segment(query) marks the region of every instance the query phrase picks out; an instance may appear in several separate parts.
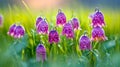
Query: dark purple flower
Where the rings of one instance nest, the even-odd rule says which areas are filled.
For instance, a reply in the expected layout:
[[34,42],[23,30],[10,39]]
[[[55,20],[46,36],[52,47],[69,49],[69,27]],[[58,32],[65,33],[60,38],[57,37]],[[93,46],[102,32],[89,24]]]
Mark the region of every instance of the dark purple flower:
[[56,19],[56,23],[59,27],[59,25],[64,25],[66,22],[66,17],[64,13],[59,9]]
[[84,35],[80,37],[79,42],[79,46],[81,50],[91,50],[92,47],[91,42],[89,37],[85,35]]
[[68,23],[65,24],[62,31],[62,35],[64,35],[68,38],[73,38],[74,37],[74,33],[72,25],[69,21]]
[[23,26],[19,25],[17,26],[16,27],[14,31],[14,38],[20,38],[24,36],[25,32],[25,30]]
[[53,30],[49,32],[49,42],[52,43],[58,43],[59,41],[59,35],[57,31],[55,30]]
[[14,34],[14,32],[17,26],[15,25],[17,24],[12,24],[14,25],[11,25],[8,32],[7,33],[8,35],[13,36]]
[[98,27],[93,28],[92,33],[92,38],[91,36],[92,41],[97,41],[106,40],[107,38],[105,35],[104,31],[101,27],[97,26]]
[[75,31],[76,30],[80,29],[79,20],[77,18],[73,18],[72,20],[72,24]]
[[105,25],[104,18],[104,17],[101,11],[98,10],[100,9],[97,9],[94,14],[90,15],[90,17],[92,20],[92,24],[90,24],[94,27],[98,26],[103,27]]
[[42,17],[38,17],[36,20],[36,27],[38,27],[38,26],[43,19]]
[[0,15],[0,27],[2,27],[3,23],[3,17],[4,16]]
[[37,28],[37,33],[40,34],[47,34],[48,32],[48,25],[45,19],[43,20],[39,23],[39,24]]
[[46,50],[43,44],[39,44],[36,49],[36,60],[38,61],[42,61],[43,63],[46,59]]

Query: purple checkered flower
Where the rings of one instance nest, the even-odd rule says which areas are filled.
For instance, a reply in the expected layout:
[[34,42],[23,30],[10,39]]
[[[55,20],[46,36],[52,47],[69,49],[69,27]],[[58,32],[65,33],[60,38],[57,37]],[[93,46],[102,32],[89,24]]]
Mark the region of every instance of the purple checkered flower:
[[15,25],[17,24],[12,24],[14,25],[11,25],[8,32],[7,33],[8,35],[13,36],[14,34],[14,32],[17,26]]
[[97,41],[106,40],[107,38],[105,35],[104,30],[100,27],[98,26],[94,28],[93,27],[91,40],[93,41]]
[[20,38],[24,36],[25,32],[25,30],[23,26],[20,25],[16,26],[16,27],[14,31],[14,36],[13,34],[14,38]]
[[79,46],[81,50],[91,50],[92,48],[91,41],[89,37],[85,35],[82,35],[79,40]]
[[58,43],[59,41],[59,35],[57,31],[55,30],[51,30],[49,33],[49,40],[50,44],[53,43]]
[[72,20],[72,24],[75,31],[76,30],[80,29],[79,20],[77,18],[73,18]]
[[63,25],[62,26],[66,23],[66,17],[64,13],[59,9],[56,19],[56,22],[57,26]]
[[36,20],[36,27],[38,27],[38,26],[43,19],[42,17],[38,17]]
[[24,36],[25,32],[25,30],[23,26],[19,25],[17,26],[16,24],[12,24],[14,25],[11,25],[8,32],[6,33],[9,35],[15,38],[20,38]]
[[98,10],[100,9],[96,9],[94,13],[90,15],[90,17],[92,20],[91,26],[92,25],[94,27],[98,26],[102,27],[105,26],[104,17],[103,13],[100,11]]
[[74,33],[72,25],[69,21],[68,23],[65,24],[62,31],[62,35],[64,35],[68,38],[73,38],[74,37]]
[[36,49],[36,60],[38,61],[42,61],[43,62],[47,60],[46,55],[46,49],[44,45],[43,44],[39,44]]
[[36,29],[38,34],[47,34],[48,32],[48,24],[45,19],[43,20],[39,23],[38,27],[36,27]]
[[4,16],[0,15],[0,27],[2,27],[3,23],[3,17]]

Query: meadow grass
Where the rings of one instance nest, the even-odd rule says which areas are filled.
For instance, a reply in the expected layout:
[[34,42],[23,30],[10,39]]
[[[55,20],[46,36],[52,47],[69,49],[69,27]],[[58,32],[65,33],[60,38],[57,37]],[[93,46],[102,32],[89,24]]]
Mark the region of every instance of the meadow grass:
[[[109,39],[103,42],[94,42],[92,43],[93,49],[90,51],[83,51],[79,49],[79,39],[82,34],[83,36],[84,31],[87,31],[89,37],[91,37],[91,35],[92,27],[90,26],[91,22],[88,18],[89,15],[94,12],[94,8],[90,9],[91,8],[87,8],[69,9],[62,9],[62,10],[65,14],[67,18],[67,21],[71,20],[72,17],[77,17],[80,21],[80,25],[82,29],[83,30],[77,30],[75,33],[75,38],[73,39],[68,39],[64,36],[61,35],[61,32],[62,28],[58,27],[57,30],[59,32],[60,36],[60,41],[58,44],[54,44],[50,45],[48,41],[48,35],[38,35],[36,32],[35,25],[36,19],[38,16],[42,16],[46,18],[49,25],[49,31],[53,29],[55,27],[56,23],[56,17],[58,10],[59,9],[49,10],[41,10],[37,12],[30,11],[29,9],[24,9],[16,7],[17,6],[11,7],[9,6],[8,8],[0,9],[0,14],[2,14],[4,19],[4,24],[2,28],[0,28],[0,65],[3,67],[3,66],[8,67],[8,66],[13,67],[28,67],[38,66],[47,67],[79,67],[77,66],[86,67],[102,67],[100,66],[107,67],[111,66],[114,67],[118,67],[119,65],[120,60],[118,60],[120,55],[119,53],[120,51],[120,30],[119,32],[120,26],[120,15],[119,10],[114,11],[110,9],[99,9],[103,12],[105,20],[106,26],[104,27],[105,33],[105,34],[108,38]],[[9,26],[14,23],[18,23],[22,24],[25,28],[26,33],[24,37],[20,39],[15,39],[7,35],[8,29],[9,31]],[[40,62],[36,62],[36,52],[35,54],[36,48],[39,43],[43,43],[45,45],[47,53],[47,62],[46,60],[43,64]]]

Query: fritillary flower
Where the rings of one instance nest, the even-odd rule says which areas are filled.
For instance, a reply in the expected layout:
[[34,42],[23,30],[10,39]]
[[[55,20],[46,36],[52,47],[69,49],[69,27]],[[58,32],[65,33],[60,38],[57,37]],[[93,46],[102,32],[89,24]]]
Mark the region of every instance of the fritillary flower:
[[4,16],[0,15],[0,27],[2,27],[3,23],[3,17]]
[[15,38],[20,38],[24,36],[25,32],[25,30],[23,26],[19,25],[17,26],[16,24],[12,24],[14,25],[11,25],[9,29],[8,34],[9,35]]
[[77,18],[73,18],[72,21],[73,29],[76,30],[80,29],[79,20]]
[[74,33],[72,25],[69,21],[68,23],[65,24],[62,31],[62,35],[64,35],[68,38],[73,38],[74,37]]
[[101,27],[97,26],[98,27],[93,28],[92,33],[92,38],[91,36],[92,41],[97,41],[106,40],[107,38],[105,35],[104,31]]
[[42,62],[46,61],[46,49],[44,45],[43,44],[39,44],[36,49],[36,60],[38,61],[42,61]]
[[48,24],[45,19],[43,20],[39,23],[38,27],[36,27],[38,35],[39,34],[47,34],[48,32]]
[[63,25],[62,26],[66,23],[66,17],[64,13],[59,9],[56,19],[56,22],[57,26]]
[[96,9],[94,13],[90,15],[90,17],[92,20],[92,24],[90,24],[94,27],[99,26],[101,27],[105,26],[104,17],[103,13],[100,11],[98,10],[100,9]]
[[59,35],[57,31],[55,30],[51,30],[49,33],[49,40],[50,44],[53,43],[58,43],[59,41]]
[[25,32],[25,30],[23,26],[19,25],[15,28],[14,33],[14,38],[20,38],[24,36]]
[[79,40],[79,46],[81,50],[91,50],[92,47],[90,38],[86,35],[82,35]]
[[43,19],[42,17],[38,17],[36,20],[36,27],[38,27],[38,26]]
[[12,24],[14,25],[11,25],[7,34],[11,36],[15,35],[14,34],[14,32],[17,26],[15,25],[17,24]]

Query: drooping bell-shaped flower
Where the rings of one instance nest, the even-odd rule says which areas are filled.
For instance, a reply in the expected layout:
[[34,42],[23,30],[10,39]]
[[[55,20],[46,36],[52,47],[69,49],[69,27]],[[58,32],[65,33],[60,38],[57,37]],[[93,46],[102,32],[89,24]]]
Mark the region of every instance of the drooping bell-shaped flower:
[[55,30],[51,30],[49,33],[49,40],[50,44],[53,43],[58,43],[59,41],[59,35],[57,31]]
[[98,26],[102,27],[105,26],[104,16],[102,12],[100,11],[98,10],[100,9],[96,9],[94,13],[90,15],[90,17],[92,20],[91,26],[92,25],[94,27]]
[[47,34],[48,32],[48,24],[45,19],[41,21],[36,29],[38,34]]
[[23,26],[14,24],[12,25],[11,25],[8,32],[6,33],[9,35],[15,38],[20,38],[24,36],[25,32],[25,30]]
[[43,19],[42,17],[38,17],[36,20],[36,27],[38,27],[38,26]]
[[66,23],[66,17],[64,13],[59,9],[58,13],[56,17],[56,22],[57,26],[63,25],[62,26]]
[[0,15],[0,27],[2,27],[3,23],[3,17],[4,16]]
[[79,46],[81,50],[91,50],[92,48],[91,42],[90,38],[86,35],[82,35],[79,40]]
[[44,45],[43,44],[39,44],[36,49],[36,60],[38,61],[42,61],[43,62],[47,60],[46,55],[46,49]]
[[20,38],[24,36],[25,32],[25,30],[23,26],[19,25],[17,26],[16,27],[14,31],[14,38]]
[[74,33],[72,25],[69,21],[68,23],[65,24],[62,31],[62,35],[64,35],[68,38],[73,38],[74,37]]
[[92,38],[91,36],[92,41],[97,41],[106,40],[107,38],[105,35],[104,31],[101,27],[97,26],[98,27],[94,27],[92,31]]
[[76,30],[80,29],[79,20],[77,18],[73,18],[72,21],[73,29]]
[[8,32],[7,33],[8,35],[13,36],[14,34],[14,32],[17,26],[15,25],[17,24],[12,24],[14,25],[11,25]]

